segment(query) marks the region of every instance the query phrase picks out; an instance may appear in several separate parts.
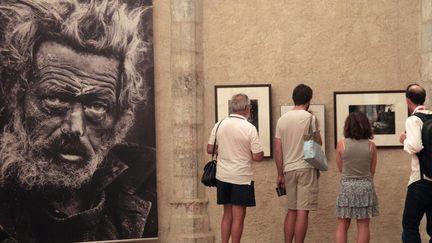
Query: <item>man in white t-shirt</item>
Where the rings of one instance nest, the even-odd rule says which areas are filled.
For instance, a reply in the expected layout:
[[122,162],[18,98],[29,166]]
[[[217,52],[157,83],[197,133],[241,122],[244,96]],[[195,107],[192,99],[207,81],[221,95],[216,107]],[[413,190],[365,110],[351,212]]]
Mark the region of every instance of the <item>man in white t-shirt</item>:
[[277,185],[286,188],[288,205],[288,211],[285,218],[284,229],[286,243],[291,243],[295,238],[295,242],[304,242],[308,225],[308,211],[317,209],[318,193],[318,173],[316,169],[305,161],[303,148],[304,136],[309,133],[309,126],[312,126],[312,131],[315,139],[318,143],[322,144],[321,138],[317,124],[312,121],[312,115],[308,110],[313,93],[311,87],[301,84],[294,89],[292,97],[295,105],[293,110],[289,111],[279,118],[276,128],[275,143],[275,160],[278,174],[277,179]]
[[212,154],[216,136],[216,147],[218,155],[217,171],[216,175],[217,181],[217,203],[224,205],[224,212],[221,224],[221,243],[228,243],[231,236],[232,243],[240,242],[243,229],[243,225],[247,207],[255,206],[254,182],[252,180],[253,171],[252,173],[251,161],[259,161],[263,160],[263,149],[256,128],[246,120],[249,117],[251,108],[250,101],[247,95],[243,94],[237,94],[232,97],[230,104],[230,110],[232,113],[228,117],[217,123],[212,130],[207,147],[207,153]]

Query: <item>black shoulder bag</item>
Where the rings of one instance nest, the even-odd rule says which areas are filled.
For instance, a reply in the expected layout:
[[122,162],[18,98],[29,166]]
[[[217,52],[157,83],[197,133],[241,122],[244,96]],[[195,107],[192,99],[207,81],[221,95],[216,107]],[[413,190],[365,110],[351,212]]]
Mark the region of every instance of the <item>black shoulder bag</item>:
[[216,129],[214,142],[213,144],[212,157],[210,161],[205,165],[203,170],[204,170],[203,174],[201,178],[201,181],[205,186],[212,187],[216,186],[217,182],[216,176],[217,158],[217,154],[215,153],[216,147],[216,142],[217,132],[219,127],[223,120],[218,124],[218,125]]

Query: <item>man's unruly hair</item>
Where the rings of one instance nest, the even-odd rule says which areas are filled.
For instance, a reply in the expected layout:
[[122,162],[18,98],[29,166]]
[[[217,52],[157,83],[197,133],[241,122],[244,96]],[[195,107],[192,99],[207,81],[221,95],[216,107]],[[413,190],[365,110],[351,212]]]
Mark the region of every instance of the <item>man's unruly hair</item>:
[[55,41],[69,46],[77,50],[117,58],[120,62],[120,70],[121,76],[119,82],[122,88],[118,92],[119,101],[123,109],[133,109],[137,103],[145,100],[146,89],[143,78],[137,70],[138,59],[147,52],[146,43],[140,37],[138,27],[145,8],[128,9],[127,5],[115,0],[93,0],[85,1],[63,0],[3,0],[0,6],[0,78],[1,90],[3,98],[7,97],[6,103],[9,109],[15,109],[19,98],[32,80],[32,69],[34,56],[39,45],[44,41]]

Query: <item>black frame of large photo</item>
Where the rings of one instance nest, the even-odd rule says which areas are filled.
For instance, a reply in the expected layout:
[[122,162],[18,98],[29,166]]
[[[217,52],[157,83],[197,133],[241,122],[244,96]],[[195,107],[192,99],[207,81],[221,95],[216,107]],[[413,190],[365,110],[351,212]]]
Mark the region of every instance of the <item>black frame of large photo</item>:
[[378,147],[395,147],[402,146],[399,141],[399,136],[405,129],[405,121],[408,116],[408,110],[406,102],[405,91],[403,90],[394,90],[392,91],[352,91],[334,92],[333,102],[334,100],[334,142],[336,147],[337,141],[343,138],[343,131],[345,120],[349,113],[356,110],[359,110],[365,113],[370,121],[374,132],[374,138],[373,140]]

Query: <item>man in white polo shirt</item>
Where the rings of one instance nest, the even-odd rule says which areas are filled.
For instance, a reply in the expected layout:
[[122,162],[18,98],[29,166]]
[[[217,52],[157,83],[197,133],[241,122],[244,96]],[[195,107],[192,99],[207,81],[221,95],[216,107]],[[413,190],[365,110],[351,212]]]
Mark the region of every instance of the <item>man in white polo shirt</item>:
[[251,161],[263,161],[263,149],[256,128],[246,120],[249,117],[251,108],[250,101],[247,95],[243,94],[237,94],[232,97],[230,104],[230,110],[232,113],[228,117],[217,123],[212,130],[210,138],[207,147],[207,152],[212,155],[214,139],[216,135],[216,142],[218,158],[216,178],[218,179],[217,188],[217,204],[224,204],[224,212],[221,224],[221,243],[228,243],[231,235],[232,243],[240,242],[243,229],[243,225],[247,207],[255,206],[254,182],[252,180],[252,170]]

